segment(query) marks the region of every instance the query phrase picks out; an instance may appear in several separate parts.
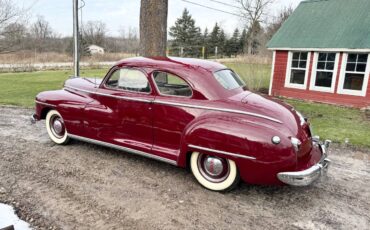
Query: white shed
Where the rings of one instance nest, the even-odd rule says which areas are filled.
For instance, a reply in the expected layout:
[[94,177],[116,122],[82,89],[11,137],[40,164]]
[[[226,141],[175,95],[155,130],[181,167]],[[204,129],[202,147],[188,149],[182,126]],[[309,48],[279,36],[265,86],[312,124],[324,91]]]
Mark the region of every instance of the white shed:
[[104,48],[96,45],[89,45],[87,49],[88,49],[88,53],[89,51],[91,55],[98,54],[103,54],[105,53]]

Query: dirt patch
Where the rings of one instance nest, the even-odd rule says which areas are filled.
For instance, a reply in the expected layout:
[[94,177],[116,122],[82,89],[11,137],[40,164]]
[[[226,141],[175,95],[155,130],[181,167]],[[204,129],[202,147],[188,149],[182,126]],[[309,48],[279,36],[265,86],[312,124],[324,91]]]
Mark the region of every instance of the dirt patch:
[[233,192],[223,194],[209,191],[199,186],[188,171],[159,162],[110,149],[76,141],[66,146],[55,145],[48,139],[43,121],[31,126],[29,120],[32,110],[8,107],[0,107],[0,185],[3,189],[0,195],[0,202],[13,204],[20,218],[30,223],[37,229],[259,229],[274,228],[287,229],[369,229],[370,217],[370,182],[369,153],[338,147],[332,149],[330,157],[333,161],[329,174],[325,181],[320,181],[311,186],[303,188],[256,186],[243,184]]

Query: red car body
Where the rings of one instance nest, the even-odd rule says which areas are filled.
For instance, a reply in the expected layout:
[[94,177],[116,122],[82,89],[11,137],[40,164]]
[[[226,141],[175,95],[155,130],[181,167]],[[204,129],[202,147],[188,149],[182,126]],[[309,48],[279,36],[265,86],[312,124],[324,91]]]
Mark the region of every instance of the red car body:
[[[62,116],[70,137],[120,149],[147,156],[181,167],[188,167],[190,152],[201,151],[208,154],[227,158],[235,161],[242,180],[252,184],[272,184],[276,185],[289,183],[278,178],[278,174],[284,172],[298,172],[310,170],[315,166],[327,168],[325,152],[325,147],[312,137],[309,124],[290,106],[271,98],[250,92],[244,87],[228,90],[221,86],[214,76],[214,72],[228,68],[218,63],[193,59],[171,58],[133,58],[123,60],[114,65],[103,80],[97,80],[82,78],[72,78],[66,81],[63,90],[42,92],[36,96],[36,112],[34,116],[36,120],[44,119],[49,110],[56,109]],[[133,68],[142,71],[148,78],[151,89],[150,93],[133,92],[122,90],[113,90],[105,86],[105,82],[115,70],[121,68]],[[188,83],[192,90],[192,97],[163,96],[158,90],[152,76],[154,71],[162,71],[176,75]],[[297,151],[292,146],[292,137],[299,139],[301,143]],[[279,137],[278,143],[273,142],[272,137]]]

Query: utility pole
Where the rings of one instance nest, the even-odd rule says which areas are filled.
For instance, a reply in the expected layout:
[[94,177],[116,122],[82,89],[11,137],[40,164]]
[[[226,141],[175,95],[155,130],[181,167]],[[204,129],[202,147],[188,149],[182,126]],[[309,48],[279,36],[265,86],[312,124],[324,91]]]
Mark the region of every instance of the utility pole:
[[77,77],[80,75],[79,58],[80,60],[79,49],[79,26],[78,9],[79,11],[78,4],[78,0],[72,0],[73,2],[73,32],[74,44],[73,48],[74,60],[74,76]]

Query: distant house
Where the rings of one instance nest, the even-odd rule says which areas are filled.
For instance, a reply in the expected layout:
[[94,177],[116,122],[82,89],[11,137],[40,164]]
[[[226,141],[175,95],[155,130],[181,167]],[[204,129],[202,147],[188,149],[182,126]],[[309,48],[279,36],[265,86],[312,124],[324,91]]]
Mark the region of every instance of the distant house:
[[87,48],[88,52],[92,55],[97,54],[103,54],[105,53],[104,48],[101,47],[96,45],[89,45]]
[[316,101],[358,107],[370,107],[370,85],[369,81],[370,69],[370,0],[309,0],[302,2],[274,36],[267,45],[269,49],[273,51],[273,63],[269,95],[282,96]]

